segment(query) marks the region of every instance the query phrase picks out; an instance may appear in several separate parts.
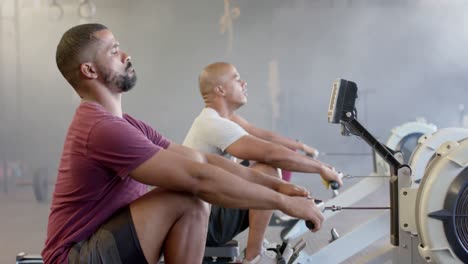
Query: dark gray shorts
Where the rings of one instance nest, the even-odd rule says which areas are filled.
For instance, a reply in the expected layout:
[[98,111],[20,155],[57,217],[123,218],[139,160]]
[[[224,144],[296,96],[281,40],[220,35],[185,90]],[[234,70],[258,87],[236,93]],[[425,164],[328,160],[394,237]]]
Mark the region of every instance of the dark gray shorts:
[[134,226],[131,216],[129,207],[127,206],[118,211],[89,238],[74,245],[69,252],[68,259],[70,264],[87,263],[91,264],[100,263],[104,264],[109,263],[119,264],[130,263],[147,263],[141,248]]
[[243,231],[249,227],[249,210],[245,209],[225,208],[214,205],[212,205],[208,228],[207,240],[206,245],[209,246],[217,246],[222,245],[231,240],[238,234]]

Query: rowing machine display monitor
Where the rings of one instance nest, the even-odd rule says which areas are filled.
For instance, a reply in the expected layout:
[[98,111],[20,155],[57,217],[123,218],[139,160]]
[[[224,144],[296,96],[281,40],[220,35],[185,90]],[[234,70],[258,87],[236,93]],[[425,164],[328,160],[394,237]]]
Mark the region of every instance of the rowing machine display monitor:
[[333,84],[328,113],[328,123],[339,123],[344,120],[348,120],[351,118],[355,117],[355,102],[357,98],[357,87],[356,83],[342,79],[339,79],[333,83]]
[[390,165],[392,178],[390,178],[390,205],[391,222],[390,226],[391,238],[391,243],[395,246],[399,246],[398,191],[398,177],[393,177],[398,175],[398,171],[404,167],[411,173],[411,169],[408,165],[400,163],[400,161],[393,155],[395,154],[382,144],[359,123],[357,119],[357,111],[355,107],[355,103],[357,96],[357,86],[354,82],[342,79],[339,79],[333,83],[328,114],[328,119],[329,123],[341,124],[341,131],[342,135],[355,135],[360,137],[371,146],[374,151],[378,154]]

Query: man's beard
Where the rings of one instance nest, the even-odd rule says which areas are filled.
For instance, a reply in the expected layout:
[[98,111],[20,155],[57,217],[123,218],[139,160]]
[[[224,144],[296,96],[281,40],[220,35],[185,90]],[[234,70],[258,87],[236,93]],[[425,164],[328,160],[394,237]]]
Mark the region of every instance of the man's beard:
[[112,74],[108,72],[104,74],[104,79],[106,83],[117,88],[122,92],[126,92],[130,90],[135,86],[137,79],[136,73],[134,71],[132,76],[131,77],[128,71],[132,65],[130,62],[127,65],[125,74]]

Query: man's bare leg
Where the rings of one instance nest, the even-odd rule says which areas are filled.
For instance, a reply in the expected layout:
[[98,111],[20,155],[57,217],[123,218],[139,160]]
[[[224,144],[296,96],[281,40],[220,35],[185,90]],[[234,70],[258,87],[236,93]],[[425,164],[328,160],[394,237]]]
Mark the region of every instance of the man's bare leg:
[[[260,254],[262,247],[264,237],[273,212],[272,210],[249,210],[249,231],[246,250],[245,257],[249,261],[253,259]],[[276,169],[268,165],[261,163],[256,163],[251,166],[251,168],[262,172],[275,177],[279,177]]]
[[209,205],[193,195],[186,193],[176,192],[159,189],[155,189],[133,202],[130,206],[130,210],[140,244],[148,263],[156,263],[160,257],[162,250],[164,254],[165,263],[201,263],[204,252],[205,244],[199,241],[206,241],[207,227],[209,216]]

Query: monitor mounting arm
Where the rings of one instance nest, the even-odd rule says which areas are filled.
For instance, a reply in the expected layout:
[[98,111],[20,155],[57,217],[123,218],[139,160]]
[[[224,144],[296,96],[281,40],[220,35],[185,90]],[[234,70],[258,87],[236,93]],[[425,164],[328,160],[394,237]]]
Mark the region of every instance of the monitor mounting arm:
[[357,87],[356,83],[342,79],[333,82],[333,86],[330,101],[328,115],[328,122],[332,123],[341,124],[341,130],[342,134],[348,136],[352,134],[360,137],[379,155],[389,164],[391,169],[390,186],[390,207],[391,221],[390,225],[391,237],[391,243],[395,246],[399,246],[399,219],[398,213],[399,209],[398,198],[399,191],[398,182],[398,176],[402,168],[406,168],[405,173],[412,172],[408,165],[404,164],[397,159],[392,151],[382,144],[357,121],[357,112],[355,106],[355,102],[357,98]]

